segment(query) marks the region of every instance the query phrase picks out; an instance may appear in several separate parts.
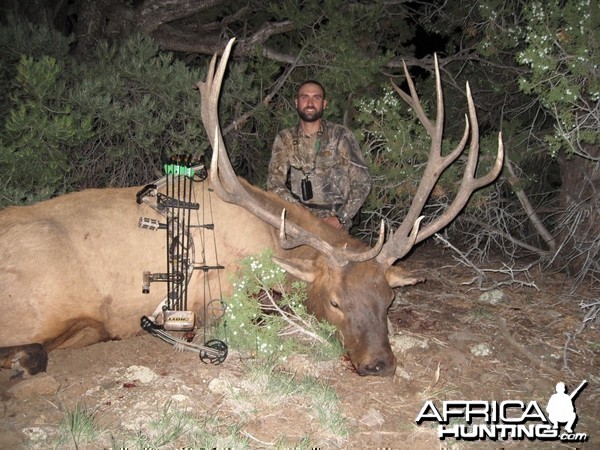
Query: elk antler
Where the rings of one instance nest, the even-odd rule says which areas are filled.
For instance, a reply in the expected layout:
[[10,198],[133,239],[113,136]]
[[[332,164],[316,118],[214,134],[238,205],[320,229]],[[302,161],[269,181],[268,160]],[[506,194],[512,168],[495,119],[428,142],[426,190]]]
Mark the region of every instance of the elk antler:
[[[479,131],[475,108],[469,85],[466,85],[468,108],[468,117],[465,117],[465,129],[459,144],[446,156],[441,156],[444,115],[444,108],[441,81],[436,54],[435,62],[437,113],[435,123],[431,122],[424,112],[412,79],[408,72],[407,66],[403,63],[405,76],[410,90],[410,96],[392,82],[394,88],[402,98],[415,112],[431,139],[428,163],[409,210],[403,222],[384,246],[381,252],[377,257],[378,261],[390,265],[407,254],[413,246],[434,234],[452,221],[466,204],[474,191],[493,182],[502,169],[504,153],[501,132],[498,136],[498,152],[494,166],[487,174],[480,178],[475,176],[479,153]],[[444,213],[420,229],[418,217],[443,171],[458,158],[465,148],[470,135],[470,145],[467,162],[462,181],[455,199]]]
[[[217,68],[216,65],[217,54],[213,56],[207,72],[206,81],[196,83],[201,95],[201,116],[213,149],[210,172],[212,186],[219,197],[225,201],[241,206],[263,221],[275,227],[280,229],[280,242],[283,248],[289,249],[301,245],[308,245],[327,256],[332,263],[343,265],[351,261],[364,261],[374,258],[381,250],[384,238],[383,223],[378,243],[374,248],[359,252],[336,248],[316,236],[293,223],[284,221],[285,209],[281,218],[266,209],[243,187],[238,179],[227,155],[221,131],[218,115],[218,102],[223,78],[230,52],[235,39],[231,39],[225,49]],[[286,233],[292,238],[286,239]]]
[[[345,249],[334,249],[337,261],[343,263],[351,261],[364,261],[369,260],[377,256],[380,252],[383,246],[385,233],[385,222],[382,220],[380,227],[379,237],[376,245],[369,250],[359,253]],[[290,239],[286,234],[285,209],[282,210],[279,232],[279,242],[281,247],[285,249],[291,249],[303,245],[308,245],[314,248],[320,243],[312,241],[317,238],[313,234],[307,233],[296,239]],[[358,260],[356,255],[360,255]]]

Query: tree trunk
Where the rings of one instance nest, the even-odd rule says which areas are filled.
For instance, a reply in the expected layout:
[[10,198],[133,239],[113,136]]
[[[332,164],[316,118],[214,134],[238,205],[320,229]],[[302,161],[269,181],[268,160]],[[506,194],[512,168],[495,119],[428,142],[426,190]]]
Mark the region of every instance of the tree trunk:
[[562,213],[559,222],[559,233],[558,238],[561,244],[555,261],[571,275],[582,278],[590,271],[600,271],[600,147],[595,146],[586,149],[591,158],[585,158],[574,155],[570,158],[563,157],[559,160],[562,182],[560,196],[560,205]]

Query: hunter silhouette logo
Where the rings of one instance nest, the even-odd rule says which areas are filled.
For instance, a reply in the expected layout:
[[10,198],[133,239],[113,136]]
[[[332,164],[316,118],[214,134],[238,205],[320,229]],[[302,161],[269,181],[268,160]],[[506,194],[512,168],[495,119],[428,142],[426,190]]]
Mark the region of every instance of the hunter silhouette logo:
[[566,423],[565,430],[566,433],[573,433],[573,427],[577,419],[577,417],[573,403],[573,400],[587,383],[585,379],[570,395],[566,394],[565,384],[562,382],[556,383],[556,393],[551,396],[547,405],[546,409],[548,413],[548,419],[553,423],[553,429],[558,429],[560,423]]
[[[577,418],[574,401],[587,383],[586,379],[574,390],[567,395],[565,383],[561,382],[556,384],[556,393],[552,394],[547,404],[545,413],[537,401],[507,400],[503,401],[463,400],[444,400],[439,408],[430,400],[425,402],[415,421],[419,425],[425,421],[438,422],[438,437],[442,440],[449,438],[460,440],[530,440],[557,440],[571,442],[583,442],[588,440],[587,433],[575,433],[574,428]],[[564,431],[560,433],[560,424],[564,424]]]

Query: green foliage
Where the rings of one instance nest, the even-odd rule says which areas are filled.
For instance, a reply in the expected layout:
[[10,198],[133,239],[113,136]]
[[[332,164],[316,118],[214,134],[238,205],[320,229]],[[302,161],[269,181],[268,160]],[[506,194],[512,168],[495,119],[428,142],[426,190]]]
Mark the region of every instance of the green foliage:
[[34,25],[12,17],[7,25],[0,26],[0,89],[5,95],[0,96],[0,207],[10,204],[29,203],[40,200],[64,191],[67,184],[64,179],[69,169],[65,148],[78,145],[90,134],[90,120],[76,113],[65,100],[65,91],[68,87],[71,70],[68,53],[72,39],[46,27]]
[[[570,155],[582,146],[588,145],[597,146],[600,141],[598,114],[594,112],[600,98],[600,80],[597,63],[600,57],[600,14],[595,0],[562,1],[558,0],[525,2],[517,0],[489,0],[479,3],[479,11],[484,22],[485,38],[481,38],[477,48],[481,54],[491,58],[510,55],[510,60],[505,59],[505,64],[521,65],[518,81],[520,91],[539,102],[553,122],[542,124],[545,144],[551,156],[556,157],[561,151]],[[536,121],[535,116],[522,126],[532,129],[531,123]],[[549,124],[554,128],[553,134],[547,131]]]
[[479,38],[475,48],[481,55],[491,59],[498,57],[505,52],[510,52],[522,45],[523,41],[523,33],[520,12],[522,9],[522,0],[488,0],[483,2],[479,2],[475,10],[481,17],[482,22],[484,26],[475,27],[468,30],[475,37]]
[[390,86],[385,86],[380,98],[358,100],[356,106],[359,113],[356,120],[360,127],[359,141],[363,142],[366,149],[366,158],[371,164],[371,173],[376,181],[369,199],[369,209],[384,210],[390,205],[401,204],[409,204],[409,199],[416,189],[428,156],[428,137],[423,128],[407,109],[397,93]]
[[[203,154],[202,147],[206,145],[199,117],[199,98],[193,87],[201,76],[198,70],[191,70],[169,53],[161,53],[154,41],[139,35],[133,35],[120,45],[100,43],[92,63],[80,66],[80,81],[70,94],[70,100],[76,109],[93,118],[95,136],[84,145],[77,154],[70,154],[72,164],[80,168],[80,182],[90,185],[125,185],[144,182],[159,173],[160,163],[173,154],[194,155],[198,160]],[[90,161],[95,161],[85,169],[81,167]]]
[[[279,360],[293,353],[308,353],[323,358],[330,358],[340,356],[342,351],[339,342],[334,339],[335,330],[330,324],[320,322],[306,311],[305,303],[306,297],[306,289],[304,283],[294,283],[289,289],[286,285],[286,273],[271,260],[271,251],[268,250],[257,256],[246,257],[242,260],[240,269],[235,276],[234,292],[231,298],[226,300],[227,308],[224,319],[220,321],[218,333],[223,340],[227,340],[229,346],[234,349],[249,353],[260,359]],[[319,343],[315,345],[312,340],[283,338],[284,331],[291,325],[290,320],[300,325],[295,330],[303,334],[311,333],[318,337]],[[282,297],[278,304],[282,311],[268,311],[261,307],[260,297],[273,295],[273,292],[280,292]],[[267,299],[262,303],[269,303]]]
[[8,115],[0,141],[0,174],[2,175],[4,196],[0,201],[0,205],[4,202],[14,203],[35,201],[41,192],[52,194],[60,192],[65,174],[69,171],[68,156],[64,149],[72,148],[80,145],[92,135],[91,118],[76,113],[63,98],[66,89],[65,72],[56,59],[46,55],[37,60],[24,55],[17,66],[16,88],[13,92],[14,107]]
[[[94,54],[86,61],[78,61],[68,56],[68,40],[43,28],[18,23],[0,27],[0,55],[3,69],[1,81],[10,94],[3,99],[6,106],[0,125],[0,206],[32,202],[68,191],[87,187],[120,186],[141,184],[157,176],[164,161],[173,154],[194,155],[197,160],[201,159],[207,146],[199,114],[199,96],[193,86],[202,77],[199,70],[189,68],[170,53],[160,52],[154,41],[136,34],[120,44],[99,43]],[[42,38],[49,39],[46,55],[40,43]],[[20,52],[18,59],[9,49]]]
[[598,77],[598,62],[600,58],[600,19],[597,5],[594,0],[577,0],[566,2],[555,0],[540,2],[531,2],[524,8],[525,36],[526,47],[517,55],[518,62],[530,68],[530,73],[520,79],[520,86],[524,93],[538,96],[542,104],[556,119],[555,134],[547,138],[551,154],[555,156],[560,151],[572,152],[582,143],[599,145],[600,141],[599,123],[597,114],[592,114],[600,99],[600,77]]
[[137,448],[162,448],[160,447],[171,445],[179,439],[186,438],[199,428],[197,419],[187,412],[173,408],[170,402],[163,406],[159,416],[149,422],[148,429],[152,431],[151,433],[145,433],[139,432],[136,441]]
[[80,448],[95,443],[104,434],[104,430],[100,426],[97,419],[95,410],[90,410],[83,405],[77,404],[73,410],[67,411],[65,416],[59,425],[59,432],[56,440],[57,446],[63,448],[67,447]]
[[0,92],[4,93],[0,97],[0,123],[3,123],[11,108],[11,97],[7,94],[17,88],[16,81],[17,68],[23,56],[27,56],[39,61],[44,56],[55,59],[60,67],[66,64],[69,47],[74,39],[62,35],[57,31],[29,23],[14,17],[9,17],[8,21],[13,25],[9,26],[0,25]]

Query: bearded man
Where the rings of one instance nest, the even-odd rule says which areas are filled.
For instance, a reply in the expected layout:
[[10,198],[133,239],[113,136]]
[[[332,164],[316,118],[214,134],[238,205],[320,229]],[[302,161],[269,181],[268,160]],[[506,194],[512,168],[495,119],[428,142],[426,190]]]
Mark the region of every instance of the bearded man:
[[296,126],[282,130],[274,140],[268,174],[267,188],[290,202],[298,202],[329,224],[335,228],[349,230],[370,191],[372,183],[368,168],[354,134],[346,126],[323,120],[322,115],[327,106],[324,87],[318,82],[311,79],[301,84],[298,89],[295,101],[299,122]]

